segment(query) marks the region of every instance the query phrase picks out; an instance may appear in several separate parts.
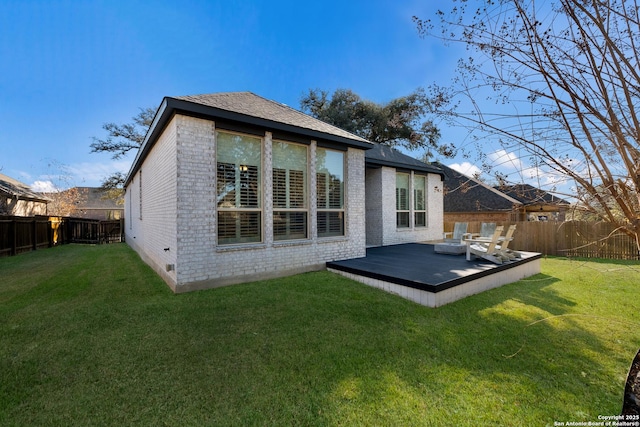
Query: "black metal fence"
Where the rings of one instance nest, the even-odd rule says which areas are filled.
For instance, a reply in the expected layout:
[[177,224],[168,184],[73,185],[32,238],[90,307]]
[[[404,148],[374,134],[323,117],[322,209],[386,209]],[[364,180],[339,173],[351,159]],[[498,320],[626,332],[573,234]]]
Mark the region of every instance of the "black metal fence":
[[0,216],[0,257],[12,255],[62,244],[75,243],[98,244],[120,242],[124,240],[124,220],[103,221],[77,218],[57,217],[45,217],[41,216],[29,217]]

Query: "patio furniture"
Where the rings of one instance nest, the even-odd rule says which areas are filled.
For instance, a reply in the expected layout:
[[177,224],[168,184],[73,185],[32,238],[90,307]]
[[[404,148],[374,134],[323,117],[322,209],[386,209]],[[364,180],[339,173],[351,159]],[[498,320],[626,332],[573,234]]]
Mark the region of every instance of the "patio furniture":
[[492,237],[492,236],[495,231],[496,227],[496,223],[482,223],[481,226],[480,237],[484,237],[488,238]]
[[438,243],[434,245],[434,251],[437,253],[459,255],[466,252],[466,244],[463,240],[470,235],[467,232],[468,223],[463,222],[455,223],[453,232],[445,232],[443,236],[445,242]]
[[508,246],[510,241],[513,240],[513,235],[516,228],[516,224],[509,226],[509,227],[503,241],[495,248],[502,253],[506,257],[510,259],[521,258],[521,254],[519,252],[509,249]]
[[484,238],[490,238],[492,237],[496,227],[496,223],[487,223],[483,222],[482,224],[481,222],[481,228],[479,233],[469,233],[467,234],[473,238],[481,237]]
[[443,236],[445,243],[462,243],[464,238],[467,233],[468,223],[464,222],[457,222],[454,224],[454,228],[453,232],[444,232]]
[[466,245],[466,257],[467,261],[471,261],[471,254],[475,257],[485,259],[497,264],[500,264],[511,259],[498,249],[497,250],[498,243],[505,241],[506,237],[501,237],[504,227],[505,226],[497,226],[493,234],[490,238],[484,237],[471,238],[465,239]]

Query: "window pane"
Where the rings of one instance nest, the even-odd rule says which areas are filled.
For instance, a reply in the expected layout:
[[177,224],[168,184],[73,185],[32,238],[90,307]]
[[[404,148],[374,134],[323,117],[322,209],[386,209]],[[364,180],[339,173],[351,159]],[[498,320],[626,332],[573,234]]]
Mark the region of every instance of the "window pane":
[[303,239],[307,238],[307,212],[274,211],[274,240]]
[[261,208],[261,174],[262,142],[261,138],[216,131],[216,172],[217,178],[216,191],[218,210],[218,244],[254,243],[262,241],[262,213],[255,210]]
[[[344,207],[344,152],[329,150],[322,148],[318,148],[317,151],[316,185],[318,210],[317,215],[317,221],[318,237],[344,236],[344,228],[344,213],[342,210]],[[322,211],[326,209],[331,209],[334,211]]]
[[405,174],[396,174],[396,210],[409,210],[409,175]]
[[317,222],[318,228],[318,237],[344,236],[344,216],[342,212],[318,212],[318,218]]
[[300,145],[277,141],[273,143],[273,198],[274,208],[293,208],[302,209],[307,207],[307,147]]
[[344,199],[343,182],[338,177],[324,173],[316,173],[317,186],[317,193],[318,209],[342,209],[344,204]]
[[244,164],[248,165],[259,166],[261,162],[261,138],[244,135],[240,135],[216,131],[216,157],[218,162],[230,163],[239,165]]
[[316,169],[318,204],[318,209],[342,209],[344,204],[344,153],[342,152],[318,148],[317,151],[317,165]]
[[261,208],[261,184],[260,180],[261,162],[261,138],[216,132],[217,178],[217,198],[218,206],[222,208]]
[[414,210],[425,210],[425,176],[414,176]]
[[[308,155],[306,146],[274,140],[272,149],[273,167],[273,230],[274,240],[303,239],[308,238],[307,211],[301,211],[308,207],[307,186]],[[289,209],[299,209],[296,211],[289,211]]]
[[415,227],[425,227],[426,225],[426,213],[424,212],[415,212]]
[[397,212],[397,226],[398,228],[402,228],[409,227],[409,212]]
[[261,241],[261,212],[256,212],[220,211],[218,214],[218,244],[253,243]]

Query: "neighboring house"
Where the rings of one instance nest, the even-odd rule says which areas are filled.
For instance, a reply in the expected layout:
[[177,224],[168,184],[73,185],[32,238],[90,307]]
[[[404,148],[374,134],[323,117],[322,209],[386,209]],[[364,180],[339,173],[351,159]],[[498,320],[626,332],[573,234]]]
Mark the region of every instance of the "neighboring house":
[[520,201],[480,181],[465,175],[438,162],[436,165],[444,172],[444,222],[486,222],[519,221],[519,211],[523,205]]
[[365,256],[365,151],[373,145],[357,136],[308,116],[287,106],[246,92],[164,98],[128,175],[125,184],[125,224],[126,240],[163,278],[174,291],[179,292],[286,275],[324,268],[325,262]]
[[47,208],[48,198],[31,190],[29,186],[21,182],[0,173],[0,215],[19,216],[24,216],[47,215]]
[[381,246],[401,243],[427,241],[441,239],[443,231],[443,171],[437,167],[422,162],[384,145],[377,144],[366,152],[366,218],[367,246]]
[[81,218],[103,220],[117,220],[124,217],[124,206],[122,196],[117,194],[113,195],[98,187],[74,187],[59,193],[62,199],[72,204],[74,209],[70,216]]
[[518,184],[514,185],[504,185],[496,186],[495,188],[505,194],[517,200],[521,203],[518,220],[523,221],[565,221],[566,213],[570,206],[569,202],[558,197],[550,193],[527,184]]

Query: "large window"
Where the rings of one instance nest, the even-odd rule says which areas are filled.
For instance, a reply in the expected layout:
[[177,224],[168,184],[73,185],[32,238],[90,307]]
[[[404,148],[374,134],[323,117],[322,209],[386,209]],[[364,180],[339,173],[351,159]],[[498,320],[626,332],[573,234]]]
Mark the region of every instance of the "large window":
[[308,235],[308,228],[307,224],[308,212],[307,181],[308,158],[306,146],[277,141],[273,141],[273,230],[274,240],[306,239]]
[[344,152],[330,150],[318,147],[317,152],[316,181],[317,201],[317,227],[318,237],[344,236],[344,228]]
[[216,131],[217,167],[217,195],[218,217],[218,244],[254,243],[262,241],[261,152],[262,142],[261,138]]
[[424,227],[427,225],[426,222],[426,177],[421,175],[414,175],[413,179],[414,209],[414,227]]
[[409,221],[410,210],[409,199],[409,174],[401,173],[396,173],[396,219],[398,228],[405,228],[410,226]]

